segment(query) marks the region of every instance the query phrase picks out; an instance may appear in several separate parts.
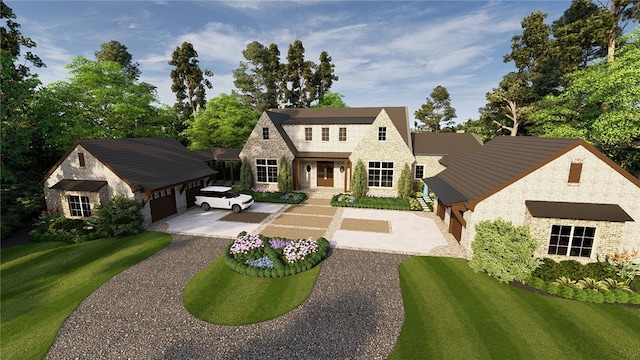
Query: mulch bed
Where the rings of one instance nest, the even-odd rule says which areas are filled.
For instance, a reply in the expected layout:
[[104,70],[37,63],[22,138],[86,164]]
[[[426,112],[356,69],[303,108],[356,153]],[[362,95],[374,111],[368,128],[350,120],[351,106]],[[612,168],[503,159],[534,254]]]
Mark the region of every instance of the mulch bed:
[[299,214],[319,215],[328,216],[332,216],[336,214],[337,209],[333,207],[313,206],[307,206],[293,205],[288,209],[287,208],[286,213]]
[[356,219],[344,218],[340,228],[343,230],[348,230],[363,231],[385,233],[390,233],[390,226],[389,221],[383,220],[374,220]]
[[269,213],[253,212],[241,212],[239,213],[231,213],[219,219],[221,221],[237,222],[254,223],[261,223],[264,219],[270,215]]
[[298,215],[282,214],[271,223],[277,225],[287,225],[292,226],[311,227],[325,229],[327,229],[333,219],[332,217],[318,216],[310,216]]

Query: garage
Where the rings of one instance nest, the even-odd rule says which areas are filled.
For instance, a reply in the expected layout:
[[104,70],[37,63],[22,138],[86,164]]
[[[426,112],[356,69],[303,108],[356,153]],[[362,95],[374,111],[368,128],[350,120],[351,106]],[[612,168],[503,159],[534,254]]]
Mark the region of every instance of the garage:
[[152,194],[150,202],[150,206],[152,222],[155,222],[171,215],[177,214],[177,209],[175,195],[175,191],[173,188],[156,191]]

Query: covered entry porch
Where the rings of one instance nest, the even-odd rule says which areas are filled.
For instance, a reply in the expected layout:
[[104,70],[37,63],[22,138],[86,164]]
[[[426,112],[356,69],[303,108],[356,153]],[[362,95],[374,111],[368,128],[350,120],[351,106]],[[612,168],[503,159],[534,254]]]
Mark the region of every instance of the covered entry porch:
[[348,154],[332,154],[332,156],[307,154],[301,154],[293,160],[294,189],[299,190],[321,188],[333,188],[339,191],[346,192],[350,191],[350,182],[352,170],[351,162],[348,158]]

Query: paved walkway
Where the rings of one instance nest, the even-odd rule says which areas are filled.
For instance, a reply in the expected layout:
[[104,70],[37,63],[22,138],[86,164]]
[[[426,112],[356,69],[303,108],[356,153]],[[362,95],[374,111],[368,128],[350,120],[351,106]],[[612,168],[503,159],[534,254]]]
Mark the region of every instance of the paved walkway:
[[331,192],[320,192],[310,193],[309,199],[300,205],[291,205],[264,203],[256,203],[250,208],[239,214],[230,214],[229,210],[212,210],[205,212],[198,208],[193,208],[185,213],[154,224],[153,229],[175,234],[234,239],[241,231],[263,234],[270,237],[299,238],[318,238],[322,236],[328,239],[334,248],[372,251],[413,255],[428,255],[458,257],[465,257],[465,251],[447,231],[441,221],[433,213],[424,212],[330,207]]

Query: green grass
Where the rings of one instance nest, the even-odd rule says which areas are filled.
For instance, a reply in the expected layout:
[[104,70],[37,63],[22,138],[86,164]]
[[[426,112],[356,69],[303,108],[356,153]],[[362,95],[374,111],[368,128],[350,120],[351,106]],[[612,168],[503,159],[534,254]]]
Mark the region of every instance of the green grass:
[[185,288],[183,295],[183,301],[187,310],[193,315],[201,320],[216,324],[227,325],[240,325],[254,323],[269,320],[286,313],[297,307],[308,298],[312,291],[321,268],[322,263],[307,271],[294,275],[277,278],[258,278],[237,273],[229,269],[224,263],[220,256],[192,278]]
[[640,310],[613,305],[586,303],[540,295],[499,282],[483,273],[474,273],[463,259],[425,257],[413,257],[400,264],[399,270],[405,311],[405,320],[397,343],[389,359],[522,359],[637,359],[640,353]]
[[171,241],[171,235],[155,232],[145,232],[134,236],[98,240],[72,245],[57,243],[37,243],[0,250],[1,294],[1,323],[0,321],[2,359],[42,359],[52,344],[59,329],[66,319],[84,299],[112,277],[117,274],[167,246]]

